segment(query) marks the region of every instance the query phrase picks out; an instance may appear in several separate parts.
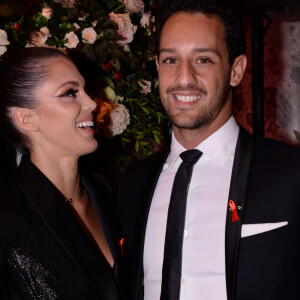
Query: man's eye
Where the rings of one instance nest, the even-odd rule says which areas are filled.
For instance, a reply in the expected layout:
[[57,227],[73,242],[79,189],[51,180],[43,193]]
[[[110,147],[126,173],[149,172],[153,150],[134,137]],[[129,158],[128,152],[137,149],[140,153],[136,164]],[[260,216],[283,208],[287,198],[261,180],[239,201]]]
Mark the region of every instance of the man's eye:
[[78,90],[70,89],[61,95],[59,96],[62,97],[76,97],[78,92]]
[[197,62],[201,64],[203,64],[212,63],[210,62],[212,61],[207,58],[200,58],[196,60],[198,61]]
[[176,59],[171,57],[172,58],[167,58],[162,61],[163,63],[170,64],[174,64],[178,61]]

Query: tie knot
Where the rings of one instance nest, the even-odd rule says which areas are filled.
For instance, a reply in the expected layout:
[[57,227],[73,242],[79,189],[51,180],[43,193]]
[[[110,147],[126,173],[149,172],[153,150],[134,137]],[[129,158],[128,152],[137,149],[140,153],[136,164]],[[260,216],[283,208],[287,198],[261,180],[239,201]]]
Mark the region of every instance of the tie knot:
[[188,150],[181,153],[180,156],[183,161],[189,163],[193,165],[199,160],[202,154],[202,152],[196,149],[190,149],[192,150]]

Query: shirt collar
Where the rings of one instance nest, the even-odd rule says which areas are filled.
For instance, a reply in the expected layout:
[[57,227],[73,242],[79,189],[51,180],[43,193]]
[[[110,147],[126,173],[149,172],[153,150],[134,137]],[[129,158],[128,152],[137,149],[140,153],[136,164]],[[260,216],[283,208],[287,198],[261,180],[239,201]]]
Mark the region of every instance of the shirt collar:
[[[238,136],[239,128],[233,116],[220,128],[207,138],[195,148],[199,150],[206,156],[223,164],[225,164],[232,154],[234,153]],[[175,137],[174,132],[172,132],[172,136],[171,149],[170,154],[167,160],[167,167],[168,169],[172,167],[178,158],[181,153],[187,150],[177,141]]]

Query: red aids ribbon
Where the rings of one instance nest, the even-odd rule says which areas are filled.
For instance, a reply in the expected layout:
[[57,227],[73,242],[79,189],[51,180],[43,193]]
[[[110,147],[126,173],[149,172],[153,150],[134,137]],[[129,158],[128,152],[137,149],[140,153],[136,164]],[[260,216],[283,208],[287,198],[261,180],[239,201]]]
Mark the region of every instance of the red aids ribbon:
[[234,204],[233,200],[230,200],[229,202],[229,206],[232,212],[232,222],[238,221],[239,219],[237,212],[235,202]]
[[119,246],[120,244],[121,256],[124,256],[124,244],[123,246],[125,239],[123,236],[120,241],[120,242]]

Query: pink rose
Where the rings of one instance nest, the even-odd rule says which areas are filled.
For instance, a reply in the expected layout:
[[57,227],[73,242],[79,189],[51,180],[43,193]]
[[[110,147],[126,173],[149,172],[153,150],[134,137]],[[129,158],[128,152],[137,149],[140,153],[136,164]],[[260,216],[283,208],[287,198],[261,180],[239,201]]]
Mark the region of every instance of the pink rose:
[[46,7],[42,9],[42,15],[47,19],[51,19],[51,18],[53,15],[53,9],[49,7]]
[[83,29],[82,34],[82,39],[83,43],[93,44],[95,41],[97,37],[97,34],[95,30],[91,27]]
[[117,34],[121,36],[124,39],[116,42],[116,43],[121,46],[125,46],[124,45],[132,42],[135,33],[137,29],[137,26],[134,26],[131,22],[131,18],[130,20],[129,14],[125,13],[126,14],[116,14],[112,12],[112,13],[109,14],[111,20],[113,20],[118,26]]
[[133,13],[144,12],[144,2],[141,0],[124,0],[125,7],[128,12]]
[[65,39],[66,39],[69,41],[63,45],[67,46],[66,47],[71,49],[72,48],[76,48],[79,42],[78,36],[73,32],[70,32],[65,35]]
[[45,26],[41,28],[40,27],[40,31],[33,32],[30,37],[30,41],[28,43],[27,41],[26,47],[43,47],[47,45],[45,44],[48,38],[52,36],[51,35],[48,28]]

